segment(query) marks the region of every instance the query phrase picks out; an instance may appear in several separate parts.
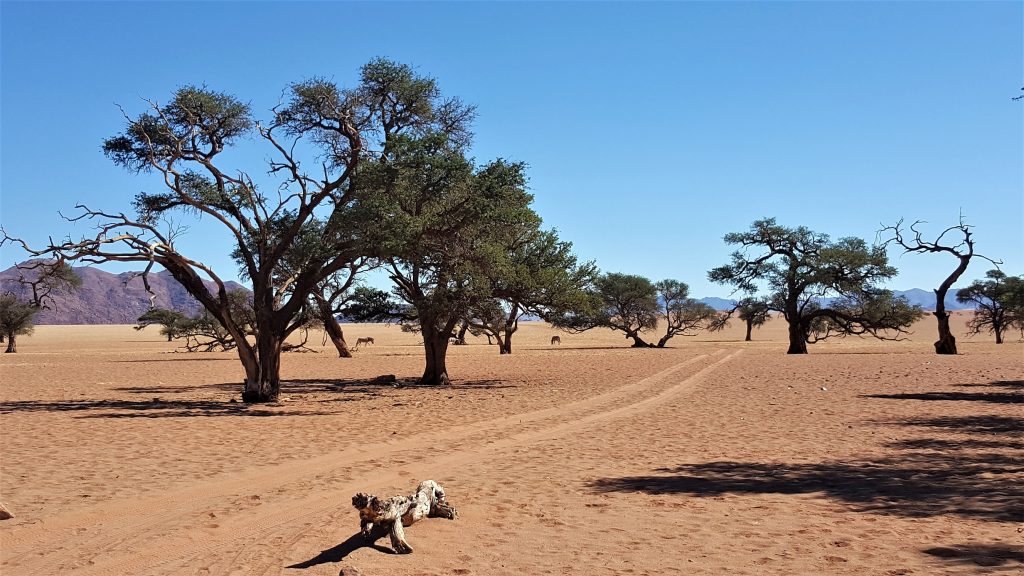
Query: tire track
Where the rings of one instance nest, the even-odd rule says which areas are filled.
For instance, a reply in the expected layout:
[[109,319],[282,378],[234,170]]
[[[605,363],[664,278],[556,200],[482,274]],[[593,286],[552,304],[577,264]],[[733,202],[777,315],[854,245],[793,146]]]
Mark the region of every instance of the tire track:
[[[414,435],[397,442],[380,442],[354,447],[299,462],[288,462],[263,469],[235,474],[216,481],[153,497],[114,503],[82,511],[2,535],[5,563],[17,571],[28,569],[32,573],[66,573],[119,574],[147,572],[165,564],[187,561],[240,542],[265,542],[269,536],[285,531],[285,541],[296,542],[305,530],[294,531],[295,525],[333,508],[348,511],[344,501],[339,504],[337,494],[345,494],[372,481],[379,484],[400,482],[407,473],[404,469],[385,472],[376,470],[354,477],[337,480],[337,472],[356,464],[400,458],[413,463],[422,457],[422,448],[429,446],[445,454],[426,464],[427,470],[441,470],[513,447],[573,432],[596,422],[635,414],[682,392],[688,385],[737,355],[738,351],[714,361],[678,383],[658,391],[658,385],[693,364],[720,356],[725,350],[720,349],[710,354],[693,357],[645,378],[598,395],[554,407]],[[282,487],[316,489],[315,494],[298,500],[262,502],[257,507],[240,509],[220,520],[215,534],[206,533],[193,523],[181,524],[180,516],[198,516],[204,510],[221,506],[229,499]],[[63,557],[61,544],[73,541],[75,550],[90,550],[86,566],[67,566],[76,559]],[[150,546],[137,553],[127,552],[135,541],[160,538],[159,550]],[[500,437],[511,429],[533,424],[540,427]],[[493,441],[480,445],[470,443],[478,434]],[[601,411],[602,406],[612,403],[616,407]],[[90,531],[83,535],[77,533],[88,525]],[[46,549],[43,557],[33,556]]]

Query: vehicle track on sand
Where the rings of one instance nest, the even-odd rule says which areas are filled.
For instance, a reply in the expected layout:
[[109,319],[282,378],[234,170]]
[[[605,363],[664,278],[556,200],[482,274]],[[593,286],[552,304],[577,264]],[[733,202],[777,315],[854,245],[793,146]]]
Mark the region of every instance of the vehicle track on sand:
[[[697,381],[742,352],[738,350],[723,357],[724,348],[711,353],[695,356],[650,376],[591,397],[557,406],[413,435],[399,440],[366,444],[312,458],[220,476],[203,483],[123,501],[115,501],[0,534],[4,574],[79,574],[113,575],[161,572],[176,573],[175,567],[195,566],[191,559],[218,556],[215,552],[242,550],[227,557],[239,557],[248,542],[279,541],[288,545],[300,539],[311,518],[323,515],[325,509],[337,510],[332,515],[348,515],[347,496],[371,482],[379,486],[401,481],[412,474],[401,464],[384,469],[372,465],[413,462],[417,471],[442,471],[504,450],[572,433],[600,421],[636,415],[688,390]],[[249,499],[254,495],[273,493],[310,494],[296,499]],[[280,557],[269,559],[263,569],[275,572],[273,561],[280,569]],[[437,455],[428,462],[421,461],[425,447]],[[213,510],[220,512],[213,527],[205,516]],[[215,572],[232,570],[232,566],[216,566]],[[351,469],[364,472],[350,476]]]

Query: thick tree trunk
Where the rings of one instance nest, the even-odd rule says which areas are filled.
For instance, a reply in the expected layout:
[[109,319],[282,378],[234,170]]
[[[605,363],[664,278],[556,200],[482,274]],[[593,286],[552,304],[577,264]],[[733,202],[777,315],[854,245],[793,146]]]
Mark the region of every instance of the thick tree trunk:
[[280,391],[280,363],[283,339],[272,334],[266,334],[262,330],[257,336],[256,348],[240,345],[238,347],[240,358],[246,370],[246,381],[242,396],[243,401],[247,403],[277,402]]
[[440,333],[430,330],[423,332],[426,364],[420,383],[424,385],[435,386],[445,386],[451,384],[446,367],[446,354],[449,341],[450,333]]
[[746,320],[746,330],[745,341],[752,341],[752,336],[753,320]]
[[939,339],[934,344],[935,349],[937,354],[957,354],[956,340],[951,332],[949,324],[949,314],[942,310],[936,310],[934,313],[938,321],[938,325]]
[[501,348],[501,354],[512,354],[512,336],[516,330],[510,329],[505,332],[504,340],[503,344]]
[[329,303],[323,297],[317,297],[316,299],[320,315],[325,331],[337,350],[340,358],[351,358],[352,355],[347,346],[341,326],[336,319]]
[[17,353],[16,340],[16,334],[9,332],[7,335],[7,345],[5,353]]
[[806,333],[801,323],[797,320],[790,320],[788,332],[789,336],[789,345],[788,354],[808,354],[806,338]]
[[637,333],[631,333],[627,334],[627,338],[632,338],[634,341],[632,345],[633,348],[649,348],[654,346],[644,341]]
[[456,336],[456,340],[458,345],[466,345],[466,334],[469,328],[469,322],[464,320]]

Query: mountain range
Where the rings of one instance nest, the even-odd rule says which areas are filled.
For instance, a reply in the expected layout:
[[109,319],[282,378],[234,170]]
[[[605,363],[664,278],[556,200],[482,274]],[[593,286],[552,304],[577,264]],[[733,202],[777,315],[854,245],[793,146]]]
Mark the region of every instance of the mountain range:
[[[133,324],[150,306],[150,300],[137,273],[114,274],[92,267],[79,267],[74,270],[83,280],[81,288],[69,294],[56,294],[54,309],[40,311],[35,324]],[[166,271],[150,273],[150,285],[155,294],[154,305],[158,307],[177,310],[190,315],[198,315],[203,307]],[[18,283],[19,271],[13,267],[0,272],[0,292],[11,292],[23,299],[30,293],[27,288]],[[917,304],[926,309],[934,309],[934,292],[917,288],[903,291],[894,291],[895,295],[906,297],[911,304]],[[735,300],[712,297],[698,299],[718,310],[730,310]],[[963,310],[971,307],[955,302],[955,288],[946,296],[946,310]],[[242,284],[231,281],[226,283],[229,290],[246,289]],[[207,282],[212,289],[213,283]]]
[[[83,281],[79,289],[68,294],[57,294],[52,309],[43,309],[35,319],[36,325],[55,324],[134,324],[139,316],[150,308],[150,299],[138,274],[130,272],[114,274],[92,267],[75,267],[75,271]],[[202,307],[166,270],[149,274],[149,281],[155,297],[154,302],[155,307],[179,310],[189,315],[199,315]],[[20,274],[16,266],[0,272],[0,292],[11,292],[23,299],[27,299],[31,291],[17,281]],[[225,283],[229,290],[247,288],[236,282],[230,281]],[[215,285],[211,282],[206,282],[212,289]]]

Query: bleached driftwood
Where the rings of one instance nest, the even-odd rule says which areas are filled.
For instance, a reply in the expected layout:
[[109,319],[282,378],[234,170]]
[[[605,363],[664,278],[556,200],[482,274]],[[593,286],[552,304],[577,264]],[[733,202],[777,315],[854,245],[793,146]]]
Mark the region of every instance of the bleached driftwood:
[[444,488],[432,480],[425,480],[419,484],[417,492],[410,496],[396,496],[384,499],[365,493],[357,493],[352,499],[353,506],[359,511],[361,531],[364,537],[370,539],[374,524],[382,527],[388,527],[392,546],[397,553],[411,553],[414,549],[406,542],[403,526],[409,526],[425,517],[440,517],[454,520],[457,516],[457,510],[447,502]]

